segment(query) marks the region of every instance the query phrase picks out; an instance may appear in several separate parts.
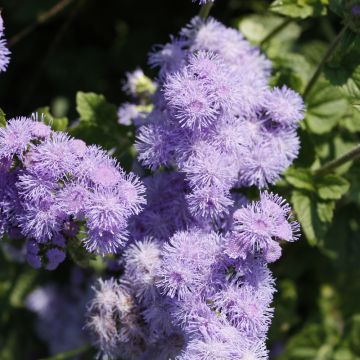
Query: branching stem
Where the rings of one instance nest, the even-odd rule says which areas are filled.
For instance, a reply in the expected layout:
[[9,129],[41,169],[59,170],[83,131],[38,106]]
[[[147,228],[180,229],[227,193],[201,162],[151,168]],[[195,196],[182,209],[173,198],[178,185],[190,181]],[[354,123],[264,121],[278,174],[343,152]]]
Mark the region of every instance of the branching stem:
[[211,2],[208,2],[202,6],[199,13],[199,17],[203,19],[204,20],[206,20],[209,15],[211,9],[213,5],[213,1],[209,1]]
[[292,22],[292,18],[288,18],[286,19],[272,30],[261,42],[260,45],[261,48],[263,46],[270,40],[285,28]]
[[356,160],[354,159],[360,158],[360,144],[359,144],[348,152],[333,160],[328,162],[318,169],[314,171],[314,175],[317,176],[326,174],[331,172],[340,166],[344,164],[349,161]]
[[20,41],[26,37],[30,34],[40,25],[46,22],[59,13],[72,2],[74,1],[72,0],[61,0],[51,8],[49,10],[37,17],[36,21],[28,26],[22,30],[17,34],[10,38],[8,43],[9,47],[10,48],[17,44]]
[[314,73],[308,83],[305,89],[303,94],[303,98],[306,99],[319,77],[323,69],[323,67],[326,62],[334,52],[339,44],[348,27],[349,26],[344,26],[334,39],[323,56]]

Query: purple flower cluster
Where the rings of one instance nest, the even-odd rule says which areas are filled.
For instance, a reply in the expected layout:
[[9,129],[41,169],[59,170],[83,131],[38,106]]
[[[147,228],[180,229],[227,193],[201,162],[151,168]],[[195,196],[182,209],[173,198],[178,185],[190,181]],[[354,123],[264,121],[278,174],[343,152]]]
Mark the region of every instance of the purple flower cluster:
[[132,102],[124,102],[118,109],[118,120],[119,124],[127,126],[133,124],[137,126],[140,126],[147,114],[151,111],[152,107],[151,102],[152,96],[156,90],[157,85],[151,79],[146,76],[140,68],[139,68],[134,71],[126,74],[126,80],[123,85],[124,92],[131,97]]
[[152,98],[153,110],[138,124],[137,148],[139,161],[155,173],[144,180],[148,202],[142,213],[130,219],[129,230],[133,241],[119,261],[122,271],[122,277],[98,282],[94,297],[89,306],[87,325],[100,352],[109,357],[130,359],[179,360],[264,360],[269,358],[265,343],[273,312],[271,305],[276,283],[267,265],[281,258],[281,242],[293,242],[299,238],[299,224],[293,220],[290,207],[281,197],[265,191],[261,192],[259,201],[248,202],[245,197],[231,190],[237,187],[255,186],[261,189],[275,182],[297,155],[300,146],[296,131],[304,111],[303,101],[298,94],[286,87],[272,89],[268,86],[271,64],[258,50],[250,45],[238,31],[227,28],[213,19],[205,21],[196,18],[180,32],[179,38],[172,38],[170,43],[154,49],[149,58],[150,65],[159,67],[158,89]]
[[145,201],[143,185],[135,175],[125,173],[116,162],[106,152],[95,146],[88,146],[81,140],[74,139],[65,133],[52,131],[50,127],[32,118],[21,117],[10,120],[5,128],[0,128],[0,235],[6,233],[11,234],[16,229],[20,230],[22,236],[27,238],[27,258],[30,264],[37,268],[43,264],[47,269],[52,270],[65,259],[66,240],[80,235],[87,250],[101,254],[115,252],[127,242],[127,221],[130,216],[139,213]]
[[87,325],[93,335],[95,344],[104,354],[115,358],[121,355],[127,359],[175,359],[179,360],[248,359],[262,360],[268,358],[265,342],[273,311],[271,307],[274,290],[274,280],[266,264],[278,259],[281,254],[279,240],[296,241],[298,236],[298,224],[291,219],[289,206],[278,196],[264,192],[259,201],[250,203],[234,211],[232,224],[224,234],[194,226],[182,231],[177,231],[167,242],[147,237],[130,245],[126,251],[123,260],[124,272],[120,280],[100,280],[89,308]]
[[5,38],[4,37],[4,25],[2,17],[0,12],[0,73],[6,71],[8,65],[10,60],[9,55],[10,57],[10,52],[7,46],[7,42]]
[[182,30],[179,37],[150,54],[150,65],[160,66],[159,79],[159,89],[155,96],[154,108],[138,131],[137,148],[139,152],[139,159],[144,166],[154,169],[163,166],[176,169],[183,174],[190,189],[187,195],[187,200],[191,214],[197,218],[214,219],[224,214],[232,203],[229,189],[236,187],[256,186],[262,188],[275,183],[281,174],[292,162],[299,152],[299,142],[296,130],[298,123],[303,117],[304,106],[302,99],[297,93],[286,87],[270,89],[267,84],[270,74],[271,63],[254,47],[249,44],[237,30],[227,28],[213,19],[205,21],[196,18]]

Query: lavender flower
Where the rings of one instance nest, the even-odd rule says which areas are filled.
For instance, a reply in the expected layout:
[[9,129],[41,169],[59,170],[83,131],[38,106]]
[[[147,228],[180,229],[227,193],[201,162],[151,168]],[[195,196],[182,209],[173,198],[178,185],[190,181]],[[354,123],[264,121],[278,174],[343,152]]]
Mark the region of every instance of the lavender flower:
[[128,94],[135,98],[143,96],[148,96],[154,93],[156,89],[156,85],[150,78],[149,79],[139,67],[135,71],[126,73],[126,80],[124,84],[122,89]]
[[[127,228],[132,242],[118,262],[124,269],[119,281],[101,282],[89,311],[90,315],[89,326],[93,331],[98,348],[109,356],[121,355],[127,359],[164,359],[175,358],[180,360],[241,359],[255,359],[264,360],[268,358],[265,342],[273,311],[271,304],[275,290],[275,281],[267,266],[281,257],[280,241],[292,242],[298,239],[299,225],[292,218],[290,206],[280,197],[268,192],[261,193],[259,201],[249,203],[246,198],[233,193],[233,188],[252,186],[263,188],[275,183],[298,154],[299,144],[296,129],[304,111],[301,97],[288,88],[270,89],[268,83],[272,64],[236,30],[227,28],[212,18],[205,20],[195,18],[181,32],[179,38],[172,37],[171,42],[154,50],[150,55],[149,64],[159,67],[158,88],[152,99],[154,107],[137,129],[138,160],[156,173],[144,179],[148,202],[143,212],[134,211]],[[122,234],[125,228],[117,227],[121,222],[121,206],[100,196],[97,189],[90,197],[99,197],[92,210],[91,200],[83,211],[89,227],[106,233],[109,237]],[[112,195],[119,181],[114,180],[112,185],[98,184]],[[102,206],[106,207],[109,222],[102,222]],[[129,308],[118,310],[124,295]],[[122,336],[121,331],[130,331],[131,336]],[[133,209],[130,203],[125,209]]]
[[245,258],[250,254],[254,254],[265,253],[270,262],[277,260],[281,253],[274,243],[277,239],[288,241],[296,241],[298,238],[299,224],[291,219],[290,208],[281,197],[266,192],[261,194],[261,201],[254,202],[243,208],[237,210],[233,215],[234,221],[234,231],[229,236],[226,241],[225,251],[231,258]]
[[105,281],[99,280],[96,288],[94,286],[95,296],[89,306],[87,314],[87,327],[91,333],[95,343],[102,353],[111,357],[116,357],[136,351],[136,345],[144,341],[143,334],[139,319],[140,314],[135,302],[130,293],[123,287],[119,285],[115,279],[110,279]]
[[299,121],[303,119],[304,115],[304,104],[303,100],[300,95],[285,86],[281,88],[275,88],[267,93],[264,100],[264,108],[267,116],[273,121],[282,125],[288,126],[292,126],[296,125]]
[[0,72],[5,72],[10,61],[9,55],[11,54],[7,46],[7,44],[6,39],[3,39],[4,33],[4,25],[3,20],[0,13]]
[[201,292],[205,283],[210,275],[210,269],[216,259],[219,249],[220,238],[214,233],[207,234],[197,230],[190,232],[178,232],[170,239],[169,243],[164,245],[163,254],[163,261],[158,273],[159,278],[158,285],[162,292],[167,295],[181,299],[193,292]]
[[155,285],[157,278],[157,270],[161,262],[161,247],[159,243],[151,239],[145,239],[141,242],[136,242],[127,249],[124,256],[126,262],[124,279],[132,282],[135,293],[138,298],[143,299],[144,297],[155,298],[157,293]]
[[55,132],[35,117],[31,118],[20,117],[10,120],[5,128],[0,128],[0,161],[1,165],[0,180],[3,189],[0,193],[0,209],[1,215],[0,230],[2,234],[9,229],[19,229],[24,237],[38,244],[39,251],[29,252],[27,257],[30,263],[36,267],[43,265],[48,269],[53,269],[66,258],[62,247],[53,247],[54,241],[60,236],[77,236],[80,228],[74,221],[80,222],[86,230],[85,236],[81,236],[85,246],[90,251],[102,254],[117,251],[119,246],[124,246],[127,240],[127,221],[131,216],[140,212],[145,202],[143,194],[145,190],[142,184],[135,175],[125,173],[113,158],[98,147],[93,146],[87,147],[83,141],[74,139],[65,133]]
[[20,117],[9,120],[6,128],[0,128],[0,158],[11,158],[15,155],[21,158],[33,138],[29,129],[28,125],[31,124],[30,119],[24,117]]

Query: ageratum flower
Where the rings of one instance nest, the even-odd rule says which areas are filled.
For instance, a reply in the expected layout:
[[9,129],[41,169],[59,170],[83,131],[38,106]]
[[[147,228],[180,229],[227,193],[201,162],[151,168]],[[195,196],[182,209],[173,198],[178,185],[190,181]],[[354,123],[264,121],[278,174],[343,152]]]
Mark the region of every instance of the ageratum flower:
[[264,108],[265,112],[269,119],[281,125],[290,126],[296,126],[300,120],[302,120],[304,116],[304,104],[303,100],[299,94],[285,86],[281,88],[275,88],[270,91],[268,91],[264,99]]
[[30,252],[28,258],[29,262],[37,267],[42,264],[49,269],[55,268],[64,258],[64,252],[59,248],[53,249],[51,245],[58,236],[77,237],[81,224],[85,232],[81,237],[86,248],[90,251],[101,254],[116,252],[119,247],[124,246],[127,240],[127,221],[133,215],[139,213],[145,203],[143,185],[135,175],[125,173],[114,159],[109,156],[106,152],[95,146],[88,146],[81,140],[74,139],[65,133],[52,131],[49,127],[35,117],[31,118],[20,117],[10,120],[5,128],[0,128],[0,181],[3,185],[0,194],[0,209],[1,215],[0,230],[2,234],[9,229],[19,229],[22,235],[31,241],[35,241],[41,248],[41,254],[48,254],[41,260],[36,252]]
[[128,354],[136,349],[136,345],[144,341],[142,328],[139,319],[140,313],[134,299],[131,294],[125,287],[120,285],[114,278],[105,281],[99,280],[96,287],[93,288],[95,295],[88,307],[86,326],[89,330],[97,347],[101,350],[103,354],[114,358]]
[[165,244],[162,253],[163,259],[161,267],[158,272],[159,279],[158,285],[162,292],[164,294],[181,299],[186,297],[189,293],[196,292],[201,292],[210,274],[210,268],[215,261],[219,250],[220,237],[213,233],[208,234],[194,229],[193,231],[181,232],[176,233],[170,240],[168,244]]
[[[235,188],[254,186],[262,188],[275,183],[298,154],[300,144],[295,130],[303,116],[303,107],[301,97],[287,87],[271,89],[268,84],[272,64],[236,30],[227,28],[213,19],[203,20],[196,18],[180,34],[179,38],[172,37],[171,42],[149,55],[151,65],[160,67],[158,89],[153,98],[153,109],[142,123],[138,123],[136,147],[139,161],[156,174],[145,178],[148,203],[142,213],[130,219],[129,233],[133,242],[119,261],[124,271],[119,281],[131,297],[130,303],[140,310],[129,321],[142,336],[136,344],[126,338],[117,340],[116,333],[112,332],[111,339],[103,339],[107,329],[99,317],[91,326],[98,329],[94,343],[108,355],[107,345],[114,354],[121,354],[123,358],[167,360],[172,357],[181,360],[268,360],[268,353],[265,344],[273,312],[271,304],[275,290],[274,279],[267,265],[281,257],[280,241],[295,241],[298,237],[299,224],[293,221],[290,208],[281,197],[267,192],[261,193],[259,201],[250,203]],[[128,324],[114,308],[105,323],[126,329]]]
[[0,13],[0,73],[6,71],[7,68],[10,61],[10,54],[11,54],[7,46],[7,40],[3,38],[4,34],[4,25],[3,20]]
[[234,230],[227,238],[225,247],[225,251],[231,258],[245,258],[250,254],[262,254],[271,262],[275,261],[281,255],[281,251],[274,243],[278,240],[282,240],[291,242],[297,240],[299,236],[299,224],[292,220],[291,210],[288,204],[279,196],[265,192],[261,194],[261,199],[235,211],[233,215],[234,223]]
[[157,278],[157,270],[161,262],[161,243],[150,238],[146,238],[142,241],[137,241],[133,244],[129,246],[124,255],[125,263],[125,273],[123,279],[132,283],[132,286],[135,291],[135,295],[140,299],[148,298],[151,299],[155,299],[158,293],[155,286]]

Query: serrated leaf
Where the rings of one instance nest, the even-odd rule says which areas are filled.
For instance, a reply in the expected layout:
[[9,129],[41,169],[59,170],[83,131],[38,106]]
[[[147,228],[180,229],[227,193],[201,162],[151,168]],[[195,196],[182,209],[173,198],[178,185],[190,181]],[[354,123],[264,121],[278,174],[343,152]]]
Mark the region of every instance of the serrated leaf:
[[284,351],[279,358],[282,360],[300,360],[331,359],[329,358],[322,358],[318,357],[319,353],[326,351],[326,336],[323,328],[320,324],[310,323],[305,325],[305,327],[294,335],[287,343]]
[[347,114],[340,120],[340,126],[352,133],[360,132],[360,111],[355,108],[351,107],[348,110]]
[[317,179],[316,184],[317,189],[319,197],[325,200],[338,200],[349,190],[350,186],[349,182],[345,179],[338,175],[332,174],[328,174]]
[[110,122],[116,123],[117,117],[117,111],[115,106],[107,102],[104,96],[93,93],[78,92],[76,96],[77,110],[80,116],[80,122],[87,123],[90,125],[104,125]]
[[315,67],[319,64],[327,49],[328,45],[326,42],[318,40],[311,40],[306,42],[300,46],[300,50],[301,54],[305,56],[307,60],[313,64]]
[[313,184],[313,176],[310,171],[311,170],[300,168],[290,168],[285,174],[285,178],[289,184],[293,185],[295,188],[300,189],[312,191],[315,191],[315,188]]
[[306,116],[305,118],[309,129],[312,133],[319,134],[323,134],[328,132],[334,128],[346,113],[348,108],[348,101],[342,97],[338,89],[333,86],[326,80],[322,80],[317,82],[309,95],[308,99]]
[[5,114],[1,108],[0,109],[0,127],[6,127],[6,121]]
[[327,225],[321,221],[318,214],[316,204],[316,199],[308,193],[296,190],[292,192],[291,201],[293,205],[296,216],[300,223],[303,231],[310,245],[314,245],[313,246],[322,242],[327,229]]
[[327,1],[319,0],[276,0],[270,5],[270,10],[279,14],[295,18],[299,18],[304,19],[310,17],[326,15],[327,11],[326,5]]
[[331,84],[337,87],[343,95],[347,97],[352,105],[360,111],[360,36],[349,30],[347,30],[344,34],[339,44],[337,49],[330,62],[328,62],[324,68],[324,74]]
[[335,206],[335,202],[333,201],[328,201],[326,202],[318,202],[317,205],[317,213],[319,217],[320,221],[330,223],[332,222]]
[[270,85],[275,85],[279,86],[284,84],[301,93],[302,93],[313,71],[313,67],[309,63],[306,58],[302,55],[297,53],[279,53],[270,59],[273,61],[274,67],[274,75]]
[[[254,14],[239,19],[238,28],[247,39],[255,44],[259,44],[263,40],[275,29],[280,25],[284,23],[284,18],[282,17],[270,14],[262,15]],[[278,49],[281,45],[284,52],[284,47],[290,44],[299,37],[301,30],[300,26],[294,22],[292,22],[274,36],[269,41],[267,48],[267,52],[274,50],[274,47]]]
[[76,97],[77,103],[77,110],[80,116],[79,122],[69,129],[70,133],[74,136],[83,140],[89,144],[97,144],[108,150],[114,150],[115,152],[126,153],[133,142],[132,139],[132,135],[126,126],[120,126],[117,121],[117,110],[115,105],[107,102],[104,96],[93,93],[88,93],[78,92]]

